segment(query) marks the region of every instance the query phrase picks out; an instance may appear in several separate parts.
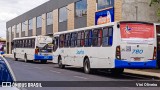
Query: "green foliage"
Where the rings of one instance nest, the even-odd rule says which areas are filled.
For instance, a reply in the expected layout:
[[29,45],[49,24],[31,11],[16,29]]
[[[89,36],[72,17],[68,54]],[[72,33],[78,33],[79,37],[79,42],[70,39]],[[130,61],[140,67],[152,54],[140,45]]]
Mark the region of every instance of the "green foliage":
[[160,3],[160,0],[151,0],[150,7],[152,4],[159,3]]
[[[155,5],[160,3],[160,0],[151,0],[150,6]],[[157,11],[157,15],[159,19],[158,21],[160,21],[160,5],[156,8],[158,8]]]

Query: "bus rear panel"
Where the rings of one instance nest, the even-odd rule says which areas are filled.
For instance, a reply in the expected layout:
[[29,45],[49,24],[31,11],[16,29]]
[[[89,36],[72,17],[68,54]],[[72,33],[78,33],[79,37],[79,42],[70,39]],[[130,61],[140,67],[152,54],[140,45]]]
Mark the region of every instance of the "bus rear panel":
[[125,23],[120,23],[120,32],[121,38],[120,43],[121,43],[116,49],[116,53],[115,68],[156,68],[157,64],[157,60],[156,59],[157,55],[156,40],[154,25],[149,23],[139,23],[123,22]]

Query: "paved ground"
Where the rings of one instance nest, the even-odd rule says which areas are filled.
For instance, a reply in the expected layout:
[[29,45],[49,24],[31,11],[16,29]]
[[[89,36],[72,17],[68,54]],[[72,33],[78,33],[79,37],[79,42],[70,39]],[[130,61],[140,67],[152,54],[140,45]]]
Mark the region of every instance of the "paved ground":
[[[107,72],[103,71],[99,71],[94,74],[88,75],[89,74],[84,74],[82,69],[76,68],[68,67],[65,69],[59,69],[57,65],[56,64],[52,64],[48,63],[49,64],[31,63],[26,63],[22,61],[15,61],[9,58],[6,58],[10,64],[14,72],[17,79],[17,81],[123,81],[121,80],[126,81],[148,80],[152,81],[154,80],[158,80],[157,78],[144,76],[140,75],[136,75],[127,73],[121,74],[123,75],[116,76],[112,75]],[[99,89],[100,90],[138,90],[144,90],[142,89],[149,90],[156,90],[160,89],[158,87],[154,88],[145,88],[127,87],[113,87],[115,88],[107,87],[85,87],[81,88],[76,87],[72,88],[61,87],[57,88],[59,87],[55,88],[27,88],[27,90],[95,90]]]

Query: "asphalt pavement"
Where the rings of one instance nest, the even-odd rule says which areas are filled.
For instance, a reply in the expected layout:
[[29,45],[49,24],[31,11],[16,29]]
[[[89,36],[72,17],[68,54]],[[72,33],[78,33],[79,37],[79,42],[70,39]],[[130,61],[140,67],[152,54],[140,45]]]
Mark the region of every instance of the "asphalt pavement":
[[[13,71],[18,82],[19,81],[118,81],[116,82],[125,81],[138,81],[143,80],[143,81],[147,80],[148,81],[152,81],[159,80],[158,78],[146,76],[141,75],[137,75],[133,74],[125,73],[121,75],[113,75],[109,73],[104,70],[100,70],[93,74],[85,74],[81,68],[69,67],[64,68],[66,69],[60,69],[57,64],[50,63],[44,64],[42,64],[38,62],[32,62],[26,63],[23,61],[14,61],[13,59],[7,58],[6,58],[10,65],[13,70]],[[149,90],[156,90],[160,89],[159,87],[138,87],[48,87],[44,88],[25,88],[28,90],[144,90],[142,89]],[[126,84],[127,86],[127,83]]]

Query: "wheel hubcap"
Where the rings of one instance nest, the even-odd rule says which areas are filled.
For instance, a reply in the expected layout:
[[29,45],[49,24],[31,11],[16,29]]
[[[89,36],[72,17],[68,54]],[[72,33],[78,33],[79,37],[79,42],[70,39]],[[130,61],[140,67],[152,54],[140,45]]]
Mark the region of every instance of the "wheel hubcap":
[[59,64],[61,67],[62,63],[62,60],[59,60]]
[[87,61],[85,67],[86,72],[88,72],[89,71]]

